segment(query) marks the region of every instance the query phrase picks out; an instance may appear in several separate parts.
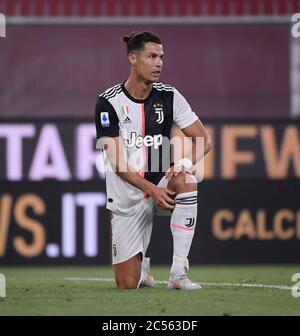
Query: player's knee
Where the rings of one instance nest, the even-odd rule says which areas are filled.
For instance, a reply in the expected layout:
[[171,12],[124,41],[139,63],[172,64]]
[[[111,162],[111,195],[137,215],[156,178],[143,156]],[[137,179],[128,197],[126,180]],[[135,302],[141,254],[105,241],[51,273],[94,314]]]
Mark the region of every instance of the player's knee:
[[176,192],[176,194],[187,192],[196,191],[197,189],[197,181],[195,177],[193,175],[185,173],[181,173],[177,176],[173,176],[171,180],[169,182],[167,187],[171,190]]
[[128,277],[116,278],[116,282],[117,288],[122,289],[135,289],[138,287],[139,279],[136,278],[138,277],[126,276]]
[[135,289],[138,287],[141,271],[141,257],[142,259],[141,253],[139,253],[125,262],[114,265],[115,280],[116,282],[117,288],[124,289]]

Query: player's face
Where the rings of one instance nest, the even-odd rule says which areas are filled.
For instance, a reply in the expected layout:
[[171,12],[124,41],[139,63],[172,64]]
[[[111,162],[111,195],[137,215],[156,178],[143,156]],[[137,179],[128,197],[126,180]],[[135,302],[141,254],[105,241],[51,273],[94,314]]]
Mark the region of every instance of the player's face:
[[137,76],[148,82],[157,82],[159,78],[162,69],[163,63],[163,58],[164,54],[162,45],[150,42],[149,42],[144,45],[144,49],[140,51],[140,52],[136,54],[136,70]]

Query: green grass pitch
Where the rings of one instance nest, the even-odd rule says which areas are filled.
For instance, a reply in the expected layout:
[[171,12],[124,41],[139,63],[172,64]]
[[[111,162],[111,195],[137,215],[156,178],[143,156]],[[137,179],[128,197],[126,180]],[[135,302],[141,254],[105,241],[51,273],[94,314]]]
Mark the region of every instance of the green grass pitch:
[[[112,267],[75,267],[71,266],[51,267],[0,267],[0,272],[6,276],[6,298],[0,298],[0,315],[83,315],[116,316],[120,315],[131,316],[162,316],[239,315],[300,315],[300,298],[292,297],[291,288],[296,283],[291,280],[293,273],[300,273],[300,265],[262,266],[192,266],[189,275],[191,279],[204,284],[201,290],[191,291],[167,290],[165,283],[160,283],[154,288],[135,290],[117,290],[113,281]],[[165,266],[152,266],[152,273],[157,280],[167,280],[169,268]]]

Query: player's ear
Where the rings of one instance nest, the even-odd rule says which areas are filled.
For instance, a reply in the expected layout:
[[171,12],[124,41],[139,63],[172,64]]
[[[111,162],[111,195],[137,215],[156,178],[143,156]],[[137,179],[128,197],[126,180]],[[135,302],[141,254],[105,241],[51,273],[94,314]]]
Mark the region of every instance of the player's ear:
[[128,56],[128,59],[131,66],[135,66],[137,61],[136,54],[132,53],[131,52]]

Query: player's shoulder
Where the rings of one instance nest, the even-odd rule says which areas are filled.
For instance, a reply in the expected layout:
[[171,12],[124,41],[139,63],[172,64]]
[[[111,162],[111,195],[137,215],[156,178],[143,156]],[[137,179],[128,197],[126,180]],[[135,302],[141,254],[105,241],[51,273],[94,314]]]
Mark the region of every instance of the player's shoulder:
[[102,98],[108,100],[115,97],[118,94],[122,92],[122,89],[121,84],[118,84],[114,86],[107,89],[98,96],[100,98]]
[[160,83],[162,82],[157,82],[153,84],[153,88],[157,90],[158,91],[174,92],[175,88],[174,86],[168,84]]

